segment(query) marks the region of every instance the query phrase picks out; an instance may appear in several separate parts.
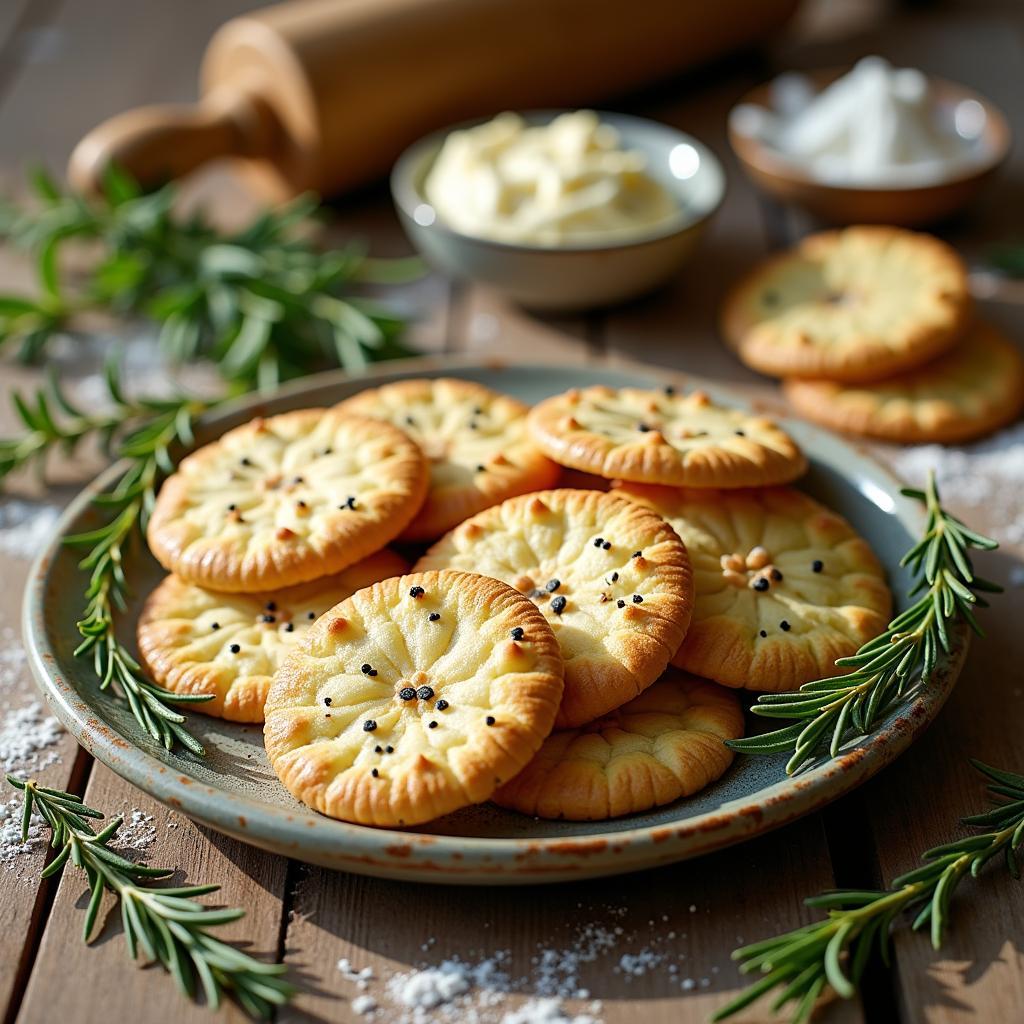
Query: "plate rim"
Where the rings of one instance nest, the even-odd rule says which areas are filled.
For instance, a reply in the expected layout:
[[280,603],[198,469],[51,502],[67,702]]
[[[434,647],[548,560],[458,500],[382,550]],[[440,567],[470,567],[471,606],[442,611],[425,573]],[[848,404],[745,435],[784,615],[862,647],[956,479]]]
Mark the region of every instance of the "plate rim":
[[[839,798],[895,760],[935,718],[956,683],[969,648],[969,632],[963,624],[954,633],[951,652],[931,682],[884,728],[829,760],[723,806],[685,820],[571,837],[488,837],[433,834],[366,826],[320,817],[306,820],[305,843],[281,841],[296,832],[296,815],[286,807],[273,807],[232,793],[229,807],[223,807],[224,791],[177,773],[125,738],[98,716],[57,668],[59,660],[47,641],[43,601],[51,568],[71,522],[87,508],[92,498],[124,470],[121,460],[106,468],[77,493],[58,519],[51,541],[32,563],[24,591],[22,622],[23,638],[31,672],[55,714],[80,745],[117,774],[172,809],[245,842],[310,863],[388,878],[469,884],[519,884],[615,874],[699,856],[784,825]],[[258,415],[260,402],[278,403],[338,384],[411,373],[428,374],[457,370],[588,370],[641,374],[669,382],[704,387],[745,408],[757,407],[741,392],[681,371],[626,360],[594,365],[538,360],[429,356],[377,363],[356,374],[336,370],[305,377],[281,386],[268,396],[248,395],[227,401],[199,422],[199,434],[239,415]],[[802,429],[823,434],[832,442],[853,451],[896,487],[903,486],[892,472],[870,454],[813,425],[801,424]]]

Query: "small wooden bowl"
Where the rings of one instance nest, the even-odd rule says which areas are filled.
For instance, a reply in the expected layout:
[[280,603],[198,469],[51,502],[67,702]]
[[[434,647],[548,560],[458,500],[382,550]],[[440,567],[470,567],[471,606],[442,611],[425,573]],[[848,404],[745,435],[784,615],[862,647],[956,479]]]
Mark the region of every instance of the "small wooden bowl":
[[[939,78],[929,77],[937,103],[952,106],[969,99],[978,103],[985,113],[984,127],[978,144],[985,155],[965,173],[961,170],[946,180],[923,186],[890,187],[833,185],[822,182],[759,140],[739,133],[729,124],[729,141],[746,174],[758,187],[781,201],[802,207],[824,221],[835,224],[880,223],[909,227],[925,225],[946,218],[967,204],[984,186],[1005,159],[1010,149],[1011,133],[1006,117],[991,101],[964,86]],[[739,102],[771,110],[771,83],[765,83],[748,92]],[[807,74],[819,91],[850,69],[832,70]]]

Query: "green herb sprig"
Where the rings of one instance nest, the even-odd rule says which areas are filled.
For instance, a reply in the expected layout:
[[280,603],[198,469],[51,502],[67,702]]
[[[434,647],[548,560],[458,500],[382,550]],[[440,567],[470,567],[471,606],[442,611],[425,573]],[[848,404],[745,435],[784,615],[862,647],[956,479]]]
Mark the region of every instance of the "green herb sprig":
[[976,879],[986,863],[1001,855],[1013,878],[1020,879],[1019,854],[1024,841],[1024,776],[972,762],[991,782],[989,793],[1006,800],[996,800],[990,811],[962,819],[962,824],[983,831],[926,851],[922,866],[895,879],[890,889],[882,891],[842,890],[825,893],[805,901],[807,905],[827,910],[828,918],[770,939],[737,949],[733,954],[743,973],[761,972],[764,976],[713,1016],[714,1022],[730,1017],[772,990],[780,990],[770,1008],[775,1012],[793,1004],[792,1024],[805,1024],[819,996],[829,988],[845,999],[852,998],[873,954],[879,953],[887,966],[890,961],[890,931],[904,911],[916,911],[911,927],[916,930],[929,926],[932,945],[938,951],[948,928],[951,899],[958,885],[969,874]]
[[181,991],[193,1000],[200,988],[209,1006],[215,1010],[226,992],[252,1017],[269,1020],[274,1008],[285,1004],[294,992],[293,986],[282,978],[286,966],[262,961],[211,935],[210,929],[245,917],[245,910],[208,907],[195,899],[218,890],[218,885],[155,887],[153,881],[172,875],[173,869],[146,866],[127,859],[110,848],[124,820],[116,816],[97,833],[89,821],[105,818],[103,813],[84,804],[79,796],[8,775],[7,782],[23,794],[22,841],[27,843],[33,810],[42,816],[52,833],[50,846],[58,852],[42,872],[44,878],[57,874],[68,861],[85,872],[90,891],[82,938],[88,943],[94,931],[105,891],[113,893],[119,903],[124,936],[130,958],[158,961],[174,978]]
[[[174,182],[148,195],[128,176],[112,168],[106,176],[103,195],[95,200],[63,190],[41,170],[31,177],[38,205],[25,209],[8,206],[0,210],[0,232],[35,255],[40,297],[0,294],[0,344],[15,345],[22,361],[38,361],[55,335],[72,330],[83,312],[93,309],[154,320],[159,327],[161,347],[176,364],[209,358],[236,391],[269,390],[280,381],[335,366],[357,371],[372,361],[407,354],[397,341],[402,322],[369,300],[351,296],[353,287],[367,283],[392,283],[423,272],[418,260],[369,260],[358,246],[323,251],[310,241],[309,222],[318,202],[307,196],[264,214],[244,230],[224,235],[201,213],[185,219],[175,213],[180,191]],[[70,289],[59,271],[64,248],[73,242],[84,242],[100,252],[79,286]]]
[[186,730],[185,717],[174,707],[208,701],[211,696],[174,693],[155,685],[145,677],[137,661],[116,636],[115,615],[126,608],[129,592],[123,564],[129,547],[141,536],[155,499],[156,487],[162,474],[173,471],[172,449],[193,444],[192,423],[214,403],[183,395],[164,398],[129,399],[125,394],[115,361],[107,364],[105,379],[111,409],[99,415],[86,414],[68,398],[55,379],[29,399],[15,394],[14,405],[27,430],[20,438],[0,441],[0,483],[10,473],[34,463],[43,469],[48,453],[57,448],[72,452],[84,439],[97,439],[108,452],[128,461],[128,468],[111,490],[94,499],[106,519],[100,527],[65,539],[67,544],[85,551],[79,565],[89,574],[83,616],[77,625],[82,638],[75,655],[91,655],[100,689],[112,689],[124,697],[137,721],[154,740],[171,750],[177,742],[200,757],[204,747]]
[[993,550],[998,543],[973,531],[942,507],[934,479],[931,475],[924,490],[904,489],[902,493],[925,503],[928,515],[924,534],[900,561],[918,577],[908,596],[916,600],[890,622],[887,629],[850,656],[836,660],[836,666],[848,672],[805,684],[796,691],[761,695],[750,710],[758,716],[798,720],[775,731],[729,742],[731,749],[748,754],[792,753],[785,769],[790,775],[812,760],[826,743],[829,757],[835,757],[847,739],[870,734],[891,709],[920,685],[927,685],[941,652],[951,651],[951,626],[958,621],[966,622],[977,635],[983,635],[973,610],[987,605],[977,592],[999,592],[1002,588],[974,574],[970,553],[975,550]]

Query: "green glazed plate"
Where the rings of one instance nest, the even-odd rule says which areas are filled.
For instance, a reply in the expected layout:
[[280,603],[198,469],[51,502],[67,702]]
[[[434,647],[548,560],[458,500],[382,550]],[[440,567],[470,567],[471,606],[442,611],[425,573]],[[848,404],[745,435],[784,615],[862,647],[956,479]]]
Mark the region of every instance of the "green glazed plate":
[[[124,703],[97,689],[90,662],[73,657],[83,582],[73,552],[62,546],[62,538],[98,525],[90,498],[109,486],[120,470],[115,466],[93,482],[67,509],[50,546],[35,566],[25,596],[24,629],[32,670],[56,715],[89,752],[143,791],[211,828],[283,855],[334,868],[392,878],[466,884],[521,884],[599,876],[639,869],[704,854],[781,826],[850,791],[897,757],[934,718],[951,691],[966,655],[966,631],[959,632],[928,687],[909,705],[893,713],[874,737],[849,744],[837,758],[790,778],[784,773],[785,756],[739,757],[723,778],[696,796],[646,813],[598,823],[540,821],[482,804],[410,831],[375,829],[326,819],[296,802],[275,779],[263,752],[261,730],[192,713],[189,725],[208,751],[205,760],[167,751],[143,736]],[[270,399],[249,398],[226,407],[204,423],[198,440],[207,442],[241,421],[297,408],[330,405],[370,385],[421,376],[452,375],[474,380],[532,403],[566,388],[591,384],[704,387],[721,402],[745,404],[721,389],[695,379],[646,368],[528,365],[421,359],[378,367],[361,378],[328,373],[282,389]],[[898,560],[921,530],[924,515],[916,503],[900,496],[898,483],[882,467],[855,448],[814,427],[794,421],[785,423],[810,458],[811,470],[799,486],[845,516],[868,539],[886,567],[895,593],[902,596],[909,582]],[[136,602],[120,620],[125,640],[131,644],[139,604],[163,574],[148,552],[137,550],[127,569]]]

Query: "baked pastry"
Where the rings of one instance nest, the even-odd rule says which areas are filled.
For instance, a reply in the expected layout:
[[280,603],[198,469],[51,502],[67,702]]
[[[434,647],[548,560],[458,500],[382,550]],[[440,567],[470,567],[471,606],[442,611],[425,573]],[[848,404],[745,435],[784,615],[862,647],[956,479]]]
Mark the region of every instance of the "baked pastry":
[[559,489],[510,499],[466,521],[435,544],[417,563],[417,570],[450,568],[479,572],[509,584],[536,604],[557,636],[565,662],[565,689],[556,727],[576,726],[597,718],[636,696],[660,675],[681,642],[689,622],[693,592],[689,560],[680,539],[658,515],[604,492]]
[[385,420],[399,427],[418,444],[430,462],[431,486],[423,506],[402,535],[407,540],[433,540],[475,513],[516,495],[552,486],[559,476],[559,467],[543,455],[528,433],[526,425],[527,405],[474,382],[452,378],[420,379],[401,381],[366,390],[339,404],[337,409]]
[[533,436],[548,455],[562,465],[607,478],[650,483],[704,487],[760,486],[791,481],[806,471],[806,460],[794,441],[768,418],[715,404],[700,390],[683,396],[670,387],[660,391],[597,386],[569,391],[546,400],[532,410],[529,420]]
[[808,236],[788,251],[765,261],[739,282],[728,295],[722,311],[722,331],[726,341],[749,367],[771,376],[811,378],[858,383],[877,380],[920,366],[953,347],[972,317],[965,265],[953,249],[932,236],[890,227],[857,226]]
[[734,692],[671,668],[663,677],[627,704],[582,727],[551,733],[527,767],[497,791],[491,799],[500,805],[535,817],[574,820],[601,820],[644,811],[699,791],[724,773],[734,757],[724,741],[743,736],[743,712]]
[[213,589],[234,592],[262,591],[300,583],[340,571],[386,545],[403,531],[425,500],[429,467],[417,446],[396,427],[333,410],[307,409],[249,422],[187,456],[161,488],[146,532],[150,547],[160,564],[186,581]]
[[145,668],[158,684],[176,693],[209,695],[214,699],[193,705],[196,710],[237,722],[262,722],[264,705],[273,675],[288,652],[301,640],[320,614],[369,584],[403,573],[408,567],[403,559],[386,548],[332,576],[262,594],[235,594],[211,591],[186,582],[171,574],[148,597],[137,626],[138,647]]
[[495,789],[526,765],[552,727],[562,690],[562,663],[555,639],[543,616],[529,600],[497,580],[460,572],[424,572],[383,581],[357,593],[322,616],[277,673],[266,704],[265,742],[270,763],[288,791],[320,813],[348,821],[377,826],[414,825],[489,798]]
[[716,491],[645,487],[622,484],[614,492],[661,514],[684,540],[694,567],[695,605],[689,632],[673,660],[675,665],[728,686],[761,691],[785,691],[836,672],[835,659],[851,654],[886,628],[891,614],[891,596],[880,565],[867,543],[842,518],[808,496],[787,487],[744,491]]
[[856,435],[900,443],[957,443],[972,440],[994,431],[1017,418],[1024,407],[1024,359],[1018,349],[990,324],[975,323],[953,349],[922,367],[873,384],[847,385],[824,381],[789,380],[784,383],[784,393],[798,413],[825,426]]

